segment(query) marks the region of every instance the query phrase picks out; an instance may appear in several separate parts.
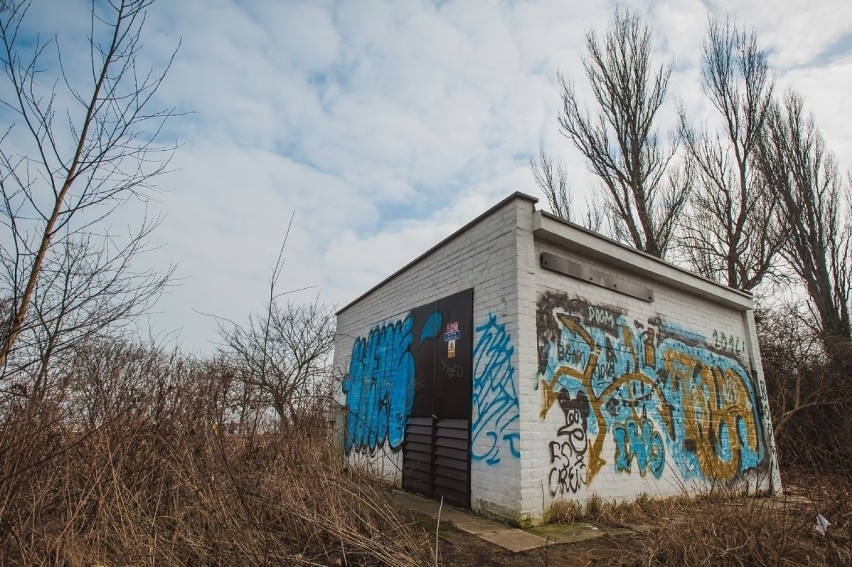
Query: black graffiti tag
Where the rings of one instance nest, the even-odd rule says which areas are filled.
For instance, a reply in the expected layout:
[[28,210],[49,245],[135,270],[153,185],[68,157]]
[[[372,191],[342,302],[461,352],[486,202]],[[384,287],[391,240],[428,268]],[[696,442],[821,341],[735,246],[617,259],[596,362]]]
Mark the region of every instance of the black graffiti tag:
[[572,400],[569,393],[564,389],[559,391],[558,398],[559,404],[565,416],[565,425],[561,426],[557,432],[557,440],[550,442],[549,446],[551,469],[549,477],[549,484],[551,496],[555,497],[567,493],[576,493],[585,482],[586,476],[586,465],[585,458],[588,446],[586,428],[590,409],[587,397],[582,391],[578,393],[576,398]]

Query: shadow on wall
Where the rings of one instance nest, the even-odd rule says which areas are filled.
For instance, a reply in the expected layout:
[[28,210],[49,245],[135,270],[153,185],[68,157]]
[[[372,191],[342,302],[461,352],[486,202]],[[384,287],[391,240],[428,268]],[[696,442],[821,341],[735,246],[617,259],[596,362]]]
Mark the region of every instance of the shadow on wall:
[[[740,340],[717,331],[709,342],[703,336],[665,324],[660,318],[629,322],[625,313],[615,308],[591,304],[551,291],[540,296],[537,307],[538,370],[543,397],[540,419],[544,419],[556,404],[565,417],[549,445],[551,497],[579,491],[581,486],[591,483],[603,467],[609,464],[618,473],[661,478],[667,462],[686,480],[735,481],[748,471],[769,468],[759,409],[752,381],[737,358],[742,352]],[[602,452],[604,443],[610,435],[616,449],[610,461]]]

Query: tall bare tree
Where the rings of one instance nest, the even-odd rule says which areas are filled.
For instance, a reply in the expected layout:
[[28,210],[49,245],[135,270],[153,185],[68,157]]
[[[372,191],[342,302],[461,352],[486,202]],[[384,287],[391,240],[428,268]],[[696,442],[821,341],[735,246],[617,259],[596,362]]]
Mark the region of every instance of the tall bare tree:
[[687,199],[688,187],[685,180],[688,176],[670,168],[670,163],[676,151],[676,146],[667,147],[659,138],[653,122],[664,100],[672,64],[653,69],[651,60],[650,29],[635,12],[618,9],[610,26],[601,38],[593,30],[586,35],[587,54],[582,61],[599,110],[593,116],[582,107],[573,84],[561,73],[558,78],[562,104],[559,122],[562,132],[586,158],[591,169],[601,180],[608,193],[607,202],[614,236],[649,254],[662,257],[669,246],[677,218]]
[[721,118],[722,128],[716,132],[706,127],[699,134],[688,124],[684,111],[680,110],[680,130],[693,175],[689,180],[693,185],[688,216],[683,228],[681,246],[696,271],[731,287],[748,291],[754,288],[773,270],[786,235],[777,215],[779,195],[771,190],[753,161],[764,129],[774,89],[766,54],[759,46],[755,34],[739,30],[728,20],[711,19],[702,51],[702,88]]
[[587,201],[586,215],[581,219],[576,219],[574,214],[573,197],[568,184],[566,167],[563,161],[555,160],[542,149],[538,156],[530,157],[530,167],[536,184],[544,194],[552,213],[562,219],[573,222],[580,220],[583,226],[591,230],[600,232],[607,214],[605,205],[597,201]]
[[155,143],[165,121],[175,114],[172,109],[152,109],[152,101],[170,67],[174,54],[159,71],[139,65],[145,15],[153,0],[92,1],[86,64],[76,59],[78,52],[64,50],[56,38],[44,40],[28,27],[29,1],[4,3],[0,16],[0,58],[6,81],[0,104],[11,120],[0,141],[0,225],[5,233],[0,238],[0,254],[4,313],[0,322],[0,367],[8,370],[11,362],[40,360],[41,367],[64,346],[142,310],[160,293],[172,273],[134,269],[133,259],[144,251],[146,238],[158,221],[145,218],[136,230],[111,231],[105,219],[132,199],[146,200],[154,188],[153,179],[164,171],[174,148]]
[[846,185],[846,192],[834,157],[826,148],[824,140],[811,115],[805,115],[802,97],[792,91],[785,94],[782,101],[771,108],[768,118],[768,133],[761,140],[758,156],[761,169],[773,191],[780,195],[783,219],[791,232],[783,253],[806,288],[829,351],[837,354],[838,347],[844,350],[847,364],[852,363],[852,354],[849,350],[852,333],[850,322],[850,300],[852,296],[852,219],[850,212],[852,187]]

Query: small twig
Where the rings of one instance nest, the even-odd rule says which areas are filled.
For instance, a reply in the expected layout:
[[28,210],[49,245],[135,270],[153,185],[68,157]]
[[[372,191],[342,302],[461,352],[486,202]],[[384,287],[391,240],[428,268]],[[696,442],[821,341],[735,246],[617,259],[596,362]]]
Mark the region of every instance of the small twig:
[[443,501],[444,497],[441,496],[436,527],[435,559],[435,563],[436,567],[438,566],[439,548],[438,549],[439,543],[439,531],[441,516]]

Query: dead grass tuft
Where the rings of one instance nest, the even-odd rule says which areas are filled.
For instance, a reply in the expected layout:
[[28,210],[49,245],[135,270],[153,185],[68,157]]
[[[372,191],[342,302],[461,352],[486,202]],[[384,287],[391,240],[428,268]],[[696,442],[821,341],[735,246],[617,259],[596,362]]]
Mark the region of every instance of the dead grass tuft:
[[551,508],[548,518],[548,523],[561,523],[568,524],[578,522],[586,522],[601,525],[620,527],[632,524],[641,524],[674,518],[682,511],[685,504],[689,502],[688,498],[680,496],[664,498],[652,498],[645,494],[641,494],[634,502],[617,502],[613,500],[605,500],[594,493],[585,503],[575,500],[561,499],[554,502]]
[[[587,522],[603,526],[623,527],[639,524],[650,527],[650,531],[642,537],[642,551],[631,553],[619,559],[618,565],[655,566],[711,566],[852,565],[852,479],[834,476],[816,477],[807,474],[797,475],[791,473],[787,481],[787,495],[781,498],[751,497],[730,491],[718,490],[694,497],[679,496],[657,499],[642,495],[634,502],[618,503],[593,496],[584,505],[577,501],[561,500],[554,503],[548,520],[559,523]],[[824,536],[813,528],[818,513],[832,522]]]

